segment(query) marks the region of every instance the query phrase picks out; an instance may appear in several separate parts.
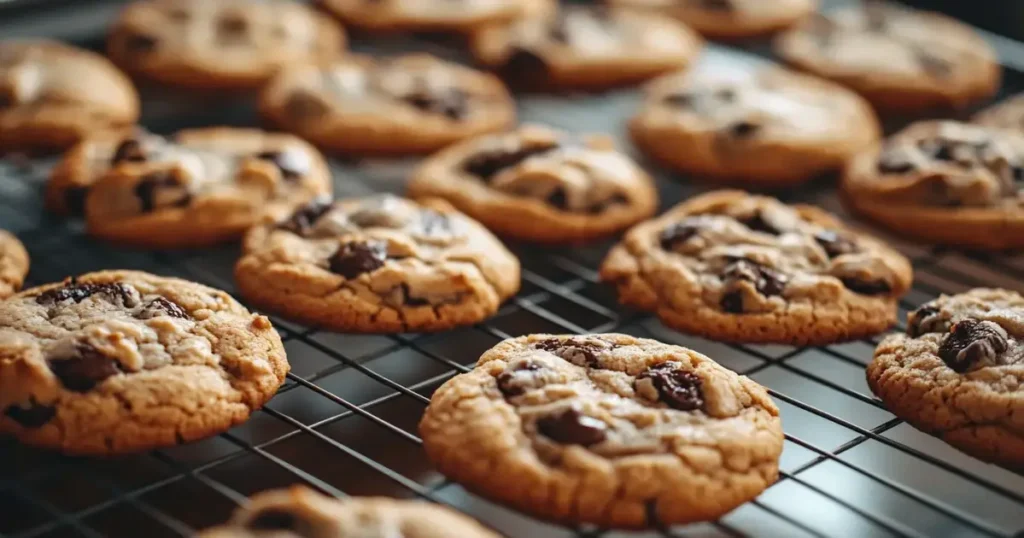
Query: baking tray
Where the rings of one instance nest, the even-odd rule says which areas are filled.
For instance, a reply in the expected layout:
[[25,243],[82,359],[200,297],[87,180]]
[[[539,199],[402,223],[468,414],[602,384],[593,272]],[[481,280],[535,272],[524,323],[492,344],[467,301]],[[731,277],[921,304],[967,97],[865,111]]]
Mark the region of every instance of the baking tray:
[[[334,495],[376,495],[425,499],[448,504],[515,538],[661,536],[873,537],[878,536],[1024,536],[1024,477],[968,457],[896,419],[870,393],[862,373],[878,338],[818,348],[730,345],[690,337],[668,329],[648,315],[622,309],[610,288],[597,282],[596,269],[610,243],[549,250],[534,246],[510,245],[523,262],[523,290],[492,319],[476,326],[434,335],[355,336],[320,331],[275,318],[293,369],[280,393],[245,424],[205,441],[115,460],[69,459],[0,441],[0,538],[183,536],[223,521],[250,493],[302,482]],[[576,333],[618,331],[688,346],[767,386],[782,412],[786,439],[779,483],[717,522],[634,534],[550,525],[486,501],[436,473],[424,455],[416,426],[434,388],[471,367],[481,352],[507,337],[539,332]],[[0,226],[18,233],[33,256],[29,285],[59,280],[68,275],[106,268],[132,268],[188,278],[235,293],[230,271],[238,253],[236,246],[184,252],[147,252],[115,248],[84,236],[80,223],[53,218],[44,212],[40,193],[54,159],[0,159]],[[1024,290],[1024,254],[981,254],[928,248],[877,232],[914,260],[915,286],[901,302],[901,324],[908,310],[944,292],[953,294],[981,284]],[[623,124],[639,102],[635,89],[591,95],[521,97],[518,102],[521,120],[545,122],[575,131],[610,132],[630,151]],[[210,124],[257,125],[251,97],[191,97],[144,89],[144,124],[159,132]],[[338,196],[400,191],[414,161],[331,161]],[[696,69],[741,68],[764,61],[766,46],[754,44],[742,48],[710,46]],[[375,41],[359,38],[355,48],[366,51],[426,50],[457,59],[457,48],[438,41],[414,39]],[[709,187],[652,166],[666,207]],[[834,178],[823,178],[782,198],[818,204],[847,217],[834,196]],[[1009,68],[1002,95],[1024,90],[1024,73]],[[102,27],[84,33],[87,43],[101,43]],[[61,34],[60,20],[53,22],[54,34]]]

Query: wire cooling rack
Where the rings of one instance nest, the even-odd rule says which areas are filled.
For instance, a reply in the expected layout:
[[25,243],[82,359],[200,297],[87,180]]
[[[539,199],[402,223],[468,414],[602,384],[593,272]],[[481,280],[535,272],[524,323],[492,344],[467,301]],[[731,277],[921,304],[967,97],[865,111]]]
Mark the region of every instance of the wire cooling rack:
[[[596,268],[609,244],[551,250],[512,244],[524,265],[522,292],[492,319],[477,326],[435,335],[354,336],[321,331],[275,318],[293,369],[280,393],[245,424],[201,442],[114,460],[72,459],[22,448],[10,441],[0,441],[0,538],[184,536],[224,520],[246,496],[266,489],[304,482],[333,495],[376,495],[427,499],[448,504],[515,538],[627,536],[617,532],[549,525],[486,501],[439,475],[426,460],[416,426],[434,388],[473,365],[480,353],[504,338],[538,332],[571,333],[618,331],[688,346],[767,386],[781,409],[786,436],[780,481],[759,497],[714,523],[658,530],[628,536],[931,537],[1024,536],[1024,477],[974,460],[897,420],[869,393],[863,373],[877,339],[818,348],[726,345],[669,331],[648,315],[623,310],[609,288],[597,282]],[[191,279],[234,292],[231,270],[238,253],[235,246],[189,252],[145,252],[115,248],[84,237],[80,223],[58,220],[44,213],[40,192],[53,160],[0,159],[0,226],[18,233],[34,260],[29,285],[58,280],[68,275],[106,268],[134,268]],[[879,233],[914,261],[914,289],[901,302],[901,315],[942,292],[953,293],[981,285],[1024,289],[1024,255],[983,255],[925,248]],[[624,143],[623,123],[639,101],[635,90],[589,96],[524,98],[519,100],[520,117],[578,131],[611,132]],[[145,124],[156,131],[215,124],[254,125],[252,99],[180,96],[145,89]],[[383,191],[399,192],[414,161],[342,162],[331,161],[339,197]],[[710,48],[698,69],[713,69],[756,62],[763,51]],[[843,215],[834,195],[834,181],[827,178],[782,198],[815,203]],[[707,187],[655,170],[665,207]],[[1024,89],[1024,74],[1009,70],[1003,95]],[[444,44],[417,41],[413,47],[451,56]]]

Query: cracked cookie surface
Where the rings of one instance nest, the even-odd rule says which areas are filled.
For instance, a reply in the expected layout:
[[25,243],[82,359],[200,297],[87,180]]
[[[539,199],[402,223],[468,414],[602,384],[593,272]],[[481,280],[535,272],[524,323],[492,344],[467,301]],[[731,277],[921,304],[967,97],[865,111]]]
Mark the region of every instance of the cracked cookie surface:
[[255,304],[304,323],[346,332],[401,332],[438,331],[482,321],[495,313],[501,303],[519,291],[520,271],[519,261],[485,228],[437,198],[415,202],[386,194],[372,197],[340,200],[315,200],[286,219],[253,228],[244,239],[244,254],[235,266],[235,278],[241,293]]
[[487,24],[501,24],[509,22],[535,9],[549,9],[552,0],[335,0],[317,0],[320,5],[343,21],[347,25],[377,31],[409,30],[414,31],[455,31],[466,32]]
[[828,14],[812,16],[777,39],[774,49],[783,59],[816,75],[834,80],[859,92],[880,109],[902,114],[915,114],[943,108],[960,108],[994,94],[1000,85],[1001,71],[994,50],[970,27],[938,13],[919,11],[880,1],[868,1],[854,7],[841,8]]
[[995,249],[1024,247],[1024,133],[950,121],[925,121],[913,124],[885,141],[881,146],[870,148],[851,161],[846,169],[841,187],[844,202],[853,209],[895,231],[929,241],[969,247]]
[[196,538],[256,538],[261,537],[292,538],[500,538],[497,534],[471,519],[443,506],[420,501],[397,500],[388,498],[358,497],[338,500],[302,486],[294,486],[288,489],[266,491],[253,496],[245,507],[238,510],[227,524],[200,533]]
[[688,349],[622,334],[577,336],[532,335],[504,341],[485,353],[472,371],[449,380],[435,392],[419,427],[427,454],[443,473],[471,490],[539,517],[565,522],[629,528],[712,520],[754,497],[776,480],[783,438],[778,410],[761,386]]
[[131,3],[122,11],[111,32],[107,48],[109,56],[126,70],[164,84],[199,89],[242,89],[258,87],[280,68],[290,64],[334,58],[343,54],[346,40],[343,30],[330,18],[300,3],[276,0],[142,0]]
[[625,9],[575,6],[566,6],[557,11],[541,11],[510,24],[489,26],[474,33],[470,45],[472,53],[481,64],[498,71],[509,84],[535,90],[570,89],[598,89],[630,84],[688,66],[699,53],[702,43],[700,37],[677,21],[659,14]]
[[0,304],[0,433],[10,434],[25,444],[81,455],[111,455],[143,451],[196,440],[224,431],[242,422],[272,397],[284,380],[289,368],[280,338],[266,317],[252,314],[224,292],[182,280],[129,271],[105,271],[23,291]]
[[48,40],[0,40],[0,151],[27,151],[65,148],[95,131],[129,126],[137,120],[139,113],[138,95],[130,80],[105,58],[93,52]]
[[722,341],[808,345],[821,345],[878,334],[896,322],[897,301],[910,287],[912,272],[909,261],[877,239],[850,230],[837,218],[813,206],[783,204],[776,199],[735,191],[717,191],[693,197],[656,218],[637,225],[610,252],[601,267],[601,280],[616,285],[621,303],[657,314],[663,323],[679,330]]
[[126,135],[102,135],[84,141],[68,153],[55,171],[47,190],[47,205],[56,211],[72,212],[83,199],[88,234],[115,242],[149,248],[180,248],[205,246],[238,238],[251,226],[265,217],[281,218],[311,199],[332,192],[331,176],[325,162],[317,150],[303,140],[291,135],[236,128],[205,128],[181,131],[169,138],[138,130]]
[[1011,468],[1024,470],[1024,296],[1009,290],[977,288],[958,295],[944,296],[923,305],[909,315],[906,333],[890,335],[876,349],[874,359],[867,369],[867,383],[889,410],[912,425],[945,441],[970,455]]
[[740,38],[758,36],[786,28],[806,17],[815,10],[818,4],[817,0],[776,0],[769,2],[762,0],[605,0],[610,5],[654,10],[674,17],[706,36],[717,38]]
[[630,133],[639,147],[659,161],[679,170],[717,180],[776,187],[798,184],[824,173],[840,169],[847,160],[880,138],[880,129],[871,106],[855,93],[830,82],[778,68],[763,68],[753,71],[723,71],[667,75],[649,84],[641,111],[630,122]]
[[502,83],[495,76],[421,53],[386,58],[352,57],[330,63],[302,65],[283,70],[264,89],[260,102],[261,114],[274,124],[328,149],[363,154],[400,154],[429,152],[470,136],[505,129],[515,122],[515,104]]
[[0,230],[0,300],[8,297],[19,290],[29,269],[29,256],[21,242],[12,234],[4,230]]
[[512,132],[478,137],[448,148],[426,160],[414,174],[408,186],[409,195],[416,198],[436,196],[443,198],[499,235],[521,239],[552,243],[582,241],[612,234],[650,216],[657,209],[657,194],[652,179],[626,155],[617,151],[606,137],[580,137],[538,125],[526,125]]

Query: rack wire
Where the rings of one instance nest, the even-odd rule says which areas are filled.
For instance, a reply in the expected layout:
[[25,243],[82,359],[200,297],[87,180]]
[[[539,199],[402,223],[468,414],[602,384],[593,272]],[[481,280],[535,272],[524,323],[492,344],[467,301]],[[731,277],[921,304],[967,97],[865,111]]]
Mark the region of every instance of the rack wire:
[[[756,499],[714,523],[661,529],[633,536],[830,536],[987,537],[1024,535],[1024,476],[976,461],[898,420],[868,391],[863,371],[879,338],[817,348],[770,345],[729,345],[688,336],[667,329],[650,316],[619,307],[612,290],[598,282],[595,269],[611,242],[569,249],[549,250],[527,245],[511,245],[523,263],[523,290],[491,319],[476,326],[434,335],[342,335],[273,318],[283,337],[293,369],[280,393],[249,421],[221,435],[195,443],[114,460],[76,459],[26,449],[7,439],[0,446],[0,538],[53,538],[69,536],[182,536],[223,521],[246,496],[267,489],[303,482],[335,496],[372,495],[425,499],[448,504],[513,537],[621,537],[625,534],[588,527],[570,528],[546,524],[484,500],[435,472],[424,455],[416,426],[434,388],[471,367],[482,352],[504,338],[532,333],[623,332],[688,346],[769,387],[781,409],[786,437],[780,480]],[[49,217],[42,208],[41,190],[53,160],[0,160],[0,226],[18,233],[33,258],[30,286],[102,268],[133,268],[195,280],[235,293],[230,271],[238,253],[235,245],[190,252],[150,252],[119,249],[84,237],[80,224]],[[982,285],[1024,289],[1024,254],[984,254],[925,248],[875,230],[914,261],[915,285],[901,303],[901,324],[909,310],[934,297]],[[613,132],[627,148],[621,126],[638,102],[635,90],[578,98],[526,97],[519,100],[520,117],[580,131]],[[162,102],[143,121],[156,132],[209,124],[253,125],[252,100],[176,101],[167,106],[164,94],[143,93],[149,103]],[[334,159],[332,163],[337,194],[347,196],[383,191],[398,192],[413,162],[346,162]],[[708,187],[654,169],[666,207]],[[815,203],[847,217],[835,199],[833,181],[826,178],[783,199]],[[699,69],[754,61],[764,51],[711,48]],[[1003,94],[1024,89],[1024,73],[1009,70]],[[418,42],[414,46],[450,56],[450,51],[435,42]]]

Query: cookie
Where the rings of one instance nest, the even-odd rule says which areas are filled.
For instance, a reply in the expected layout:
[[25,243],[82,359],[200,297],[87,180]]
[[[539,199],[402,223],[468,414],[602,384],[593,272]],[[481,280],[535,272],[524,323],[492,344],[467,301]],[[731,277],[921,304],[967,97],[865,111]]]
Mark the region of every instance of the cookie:
[[133,74],[167,85],[198,89],[245,89],[259,87],[283,66],[312,61],[324,61],[342,55],[346,41],[344,32],[333,20],[300,3],[276,0],[140,0],[128,5],[115,22],[108,43],[108,54],[114,61]]
[[778,411],[763,387],[726,369],[705,356],[685,348],[619,334],[579,336],[532,335],[506,340],[485,353],[472,371],[449,380],[435,392],[419,426],[426,453],[442,473],[471,490],[535,516],[567,523],[591,523],[602,527],[633,528],[714,520],[754,497],[775,481],[784,438]]
[[793,29],[779,36],[774,49],[785,60],[814,74],[837,81],[861,93],[878,108],[884,111],[908,115],[948,108],[960,108],[994,94],[1000,85],[1001,71],[994,50],[971,28],[953,19],[936,13],[917,11],[878,1],[870,1],[857,6],[840,9],[827,16],[821,15],[812,17]]
[[228,524],[200,533],[197,538],[309,537],[338,538],[500,538],[497,534],[469,518],[443,506],[420,501],[408,501],[385,498],[351,498],[337,500],[302,486],[294,486],[286,490],[265,491],[252,497],[244,508],[239,509]]
[[326,64],[297,66],[284,70],[268,84],[261,97],[260,108],[263,116],[274,125],[299,135],[326,149],[359,154],[398,154],[427,153],[468,137],[507,128],[515,123],[515,103],[497,77],[425,54],[409,54],[392,58],[352,57]]
[[984,109],[974,115],[971,121],[977,124],[992,127],[1013,130],[1020,132],[1024,132],[1024,93],[1020,93]]
[[[326,164],[315,148],[292,135],[263,132],[255,129],[206,128],[182,131],[170,138],[141,132],[124,138],[114,147],[103,134],[97,142],[88,140],[70,153],[59,169],[93,170],[99,173],[86,188],[85,211],[88,234],[118,243],[146,248],[181,248],[206,246],[237,238],[266,215],[276,219],[290,214],[294,209],[317,196],[332,192],[331,176]],[[66,189],[61,196],[59,183],[50,187],[49,200],[67,200],[78,195]]]
[[616,151],[607,137],[580,137],[538,125],[525,125],[513,132],[482,136],[453,146],[427,159],[414,174],[407,188],[411,197],[442,197],[498,234],[512,238],[551,243],[584,241],[615,233],[653,214],[657,207],[657,194],[652,179],[627,156]]
[[129,79],[104,57],[89,51],[47,40],[0,40],[0,153],[7,151],[28,151],[62,149],[95,131],[132,125],[139,117],[139,98]]
[[910,287],[912,271],[908,260],[881,242],[847,228],[839,219],[813,206],[786,205],[773,198],[751,195],[741,191],[717,191],[693,197],[656,218],[634,227],[604,260],[600,273],[601,279],[616,286],[622,304],[656,313],[663,323],[678,330],[721,341],[802,345],[821,345],[869,336],[889,328],[897,319],[897,301]]
[[70,148],[53,168],[45,188],[44,197],[47,210],[55,214],[79,217],[84,216],[86,198],[90,187],[111,168],[111,162],[118,147],[126,138],[133,137],[139,140],[147,140],[149,144],[160,144],[161,138],[137,127],[132,128],[98,132],[90,135]]
[[851,161],[845,172],[841,187],[844,203],[853,210],[897,232],[930,242],[984,249],[1024,248],[1024,134],[952,121],[926,121],[913,124],[885,141],[882,145],[869,149]]
[[1024,392],[1019,381],[1024,377],[1024,297],[1014,291],[978,288],[955,296],[943,296],[924,305],[909,315],[906,334],[894,334],[882,341],[867,369],[867,383],[889,410],[915,427],[940,438],[957,448],[980,459],[1024,471]]
[[462,0],[456,1],[442,0],[318,0],[319,5],[336,16],[347,25],[373,31],[444,31],[467,32],[486,24],[506,23],[537,9],[551,9],[552,0]]
[[470,46],[472,53],[481,64],[499,72],[509,83],[525,89],[542,90],[571,89],[598,89],[631,84],[668,72],[684,68],[694,60],[702,47],[699,36],[675,20],[658,14],[624,9],[572,6],[564,6],[560,11],[542,12],[507,25],[494,25],[483,28],[473,34]]
[[21,242],[13,234],[0,229],[0,299],[6,298],[19,290],[29,269],[29,256]]
[[382,333],[438,331],[476,323],[494,315],[501,303],[519,291],[520,267],[518,260],[495,238],[478,223],[455,211],[449,204],[437,199],[415,202],[390,195],[334,201],[317,199],[286,219],[253,228],[245,237],[244,253],[234,269],[239,292],[255,305],[307,324],[345,332]]
[[776,0],[768,2],[761,0],[606,0],[610,5],[654,10],[673,16],[707,37],[729,39],[755,37],[781,30],[791,26],[814,12],[817,6],[817,0]]
[[267,317],[252,314],[224,292],[187,281],[132,271],[103,271],[23,291],[0,304],[0,434],[9,434],[23,443],[71,454],[108,456],[155,449],[204,438],[226,430],[242,422],[276,393],[289,369],[282,343]]
[[854,155],[880,138],[880,128],[870,105],[855,93],[827,81],[778,68],[762,68],[754,71],[729,71],[667,75],[649,84],[642,109],[631,119],[630,132],[637,146],[656,160],[682,172],[695,174],[713,180],[769,187],[793,186],[828,172],[839,170]]

